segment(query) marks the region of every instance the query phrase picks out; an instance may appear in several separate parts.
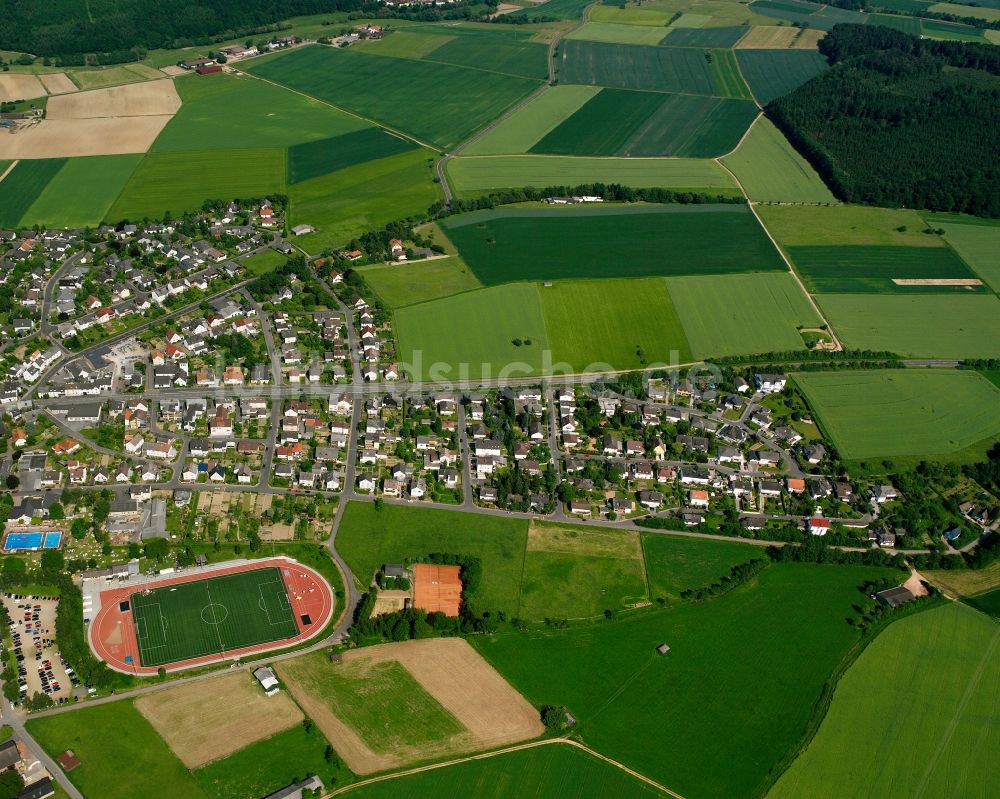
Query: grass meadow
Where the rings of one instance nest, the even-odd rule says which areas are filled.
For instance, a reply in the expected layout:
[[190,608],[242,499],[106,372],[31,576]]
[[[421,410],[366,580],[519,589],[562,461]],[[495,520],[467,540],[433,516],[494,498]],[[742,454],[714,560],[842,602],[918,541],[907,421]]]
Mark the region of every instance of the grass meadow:
[[140,153],[124,155],[98,156],[69,159],[45,187],[21,218],[20,226],[42,225],[75,228],[96,227],[107,218],[107,213],[143,157]]
[[[565,704],[579,722],[577,732],[586,744],[689,797],[753,796],[765,787],[771,767],[799,746],[825,681],[859,636],[845,620],[862,597],[857,588],[862,581],[886,572],[854,567],[790,564],[769,566],[753,582],[714,600],[645,611],[608,623],[558,630],[547,628],[473,639],[472,644],[533,704]],[[672,649],[666,657],[658,655],[654,648],[665,641]]]
[[528,524],[526,520],[440,510],[386,505],[378,512],[371,503],[352,502],[347,505],[337,537],[337,548],[357,577],[366,585],[371,575],[384,564],[418,559],[434,552],[465,554],[480,558],[483,566],[482,580],[473,609],[481,610],[503,610],[511,616],[515,615],[520,599],[520,591]]
[[0,226],[7,228],[15,228],[32,205],[41,195],[46,187],[56,176],[69,159],[51,159],[21,160],[4,178],[0,195]]
[[361,267],[358,271],[388,307],[395,309],[483,287],[457,255],[425,261],[415,261],[402,266],[396,264]]
[[511,796],[556,797],[573,797],[577,799],[601,799],[606,796],[621,799],[650,799],[663,796],[660,792],[619,769],[567,744],[551,744],[421,772],[368,785],[352,793],[364,799],[423,799],[429,796],[474,796],[480,799],[506,799]]
[[[788,799],[805,796],[820,799],[849,796],[938,796],[987,797],[993,792],[1000,776],[995,758],[984,757],[986,751],[994,748],[996,737],[994,710],[1000,681],[1000,659],[996,655],[1000,627],[984,615],[954,602],[897,621],[880,633],[839,681],[829,710],[811,744],[768,793],[768,799]],[[884,679],[887,664],[891,664],[893,679]]]
[[736,150],[723,158],[723,162],[736,176],[752,200],[766,202],[801,203],[834,203],[836,199],[810,164],[798,154],[781,133],[767,118],[762,116],[754,125],[746,137]]
[[710,585],[736,565],[752,559],[766,556],[762,548],[749,544],[721,541],[708,542],[675,536],[650,533],[643,533],[641,537],[651,600],[662,597],[672,601],[677,601],[681,592],[687,589]]
[[334,137],[295,145],[288,149],[288,184],[295,184],[345,168],[416,149],[417,145],[411,140],[400,137],[378,128],[371,127]]
[[404,132],[443,149],[452,147],[540,86],[540,81],[451,65],[374,55],[358,51],[316,46],[298,49],[277,58],[253,64],[249,71]]
[[821,320],[792,276],[786,272],[742,275],[669,277],[666,283],[695,358],[701,358],[802,349],[806,346],[797,328],[820,326]]
[[964,598],[974,598],[1000,589],[1000,561],[995,561],[985,567],[977,569],[965,569],[931,570],[924,573],[928,580],[942,589],[952,596]]
[[980,442],[1000,436],[1000,390],[975,371],[942,369],[814,372],[795,374],[795,382],[802,390],[826,434],[833,442],[842,458],[853,460],[900,456],[926,457],[950,455]]
[[766,49],[762,50],[738,49],[736,55],[742,74],[759,104],[763,107],[775,99],[791,92],[827,68],[827,60],[816,51],[799,49]]
[[242,263],[249,274],[254,276],[270,272],[287,261],[289,257],[273,249],[267,249],[246,259]]
[[785,269],[781,258],[748,208],[740,205],[650,205],[642,206],[606,206],[571,208],[531,208],[476,212],[452,217],[442,222],[443,229],[481,282],[488,285],[524,280],[630,277],[690,274],[724,274]]
[[592,182],[617,183],[635,188],[654,187],[708,192],[730,196],[738,195],[739,191],[731,177],[712,161],[702,159],[601,158],[532,155],[511,155],[507,156],[461,157],[447,162],[448,177],[459,195],[474,197],[494,190],[526,187],[571,186]]
[[938,226],[945,230],[945,240],[976,272],[984,280],[996,291],[1000,291],[1000,227],[972,224],[942,224]]
[[200,209],[206,199],[230,199],[240,197],[258,197],[285,190],[285,151],[277,148],[222,151],[216,150],[152,153],[143,158],[107,214],[108,218],[118,220],[140,220],[145,217],[160,218],[168,211],[174,214]]
[[757,211],[763,222],[781,246],[856,245],[923,247],[947,247],[941,236],[927,234],[922,232],[928,225],[919,213],[911,210],[849,205],[827,207],[778,205],[759,205]]
[[994,295],[912,295],[828,294],[819,296],[818,301],[833,328],[847,347],[854,349],[887,350],[909,358],[934,358],[951,359],[1000,357],[1000,300]]
[[970,597],[968,601],[972,606],[996,619],[1000,620],[1000,590],[995,590],[972,598]]
[[665,283],[661,278],[559,281],[539,289],[548,342],[554,361],[569,364],[574,372],[640,368],[650,363],[689,362],[692,358],[691,349]]

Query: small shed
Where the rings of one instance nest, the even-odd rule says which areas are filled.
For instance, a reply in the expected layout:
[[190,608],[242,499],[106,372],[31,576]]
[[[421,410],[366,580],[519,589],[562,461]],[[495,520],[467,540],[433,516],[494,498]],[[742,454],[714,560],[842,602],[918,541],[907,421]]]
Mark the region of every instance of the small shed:
[[670,647],[667,643],[663,643],[656,647],[656,651],[661,655],[666,655],[670,651]]
[[262,686],[267,696],[272,696],[279,692],[279,683],[273,670],[269,667],[260,667],[253,671],[253,675]]

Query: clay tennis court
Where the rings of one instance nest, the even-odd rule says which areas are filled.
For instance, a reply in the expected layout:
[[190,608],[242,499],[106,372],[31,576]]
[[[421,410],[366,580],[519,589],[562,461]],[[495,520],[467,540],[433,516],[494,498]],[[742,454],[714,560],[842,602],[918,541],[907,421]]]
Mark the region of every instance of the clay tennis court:
[[440,612],[453,617],[458,616],[460,611],[462,587],[460,576],[460,567],[455,565],[442,565],[418,563],[413,565],[414,583],[414,607],[430,612]]
[[171,79],[164,79],[80,92],[52,97],[47,103],[46,120],[53,120],[172,115],[181,107],[181,101]]
[[304,715],[286,692],[268,697],[252,675],[245,671],[188,683],[143,696],[135,701],[135,706],[163,738],[187,768],[195,768],[229,755],[255,742],[272,736],[301,722]]

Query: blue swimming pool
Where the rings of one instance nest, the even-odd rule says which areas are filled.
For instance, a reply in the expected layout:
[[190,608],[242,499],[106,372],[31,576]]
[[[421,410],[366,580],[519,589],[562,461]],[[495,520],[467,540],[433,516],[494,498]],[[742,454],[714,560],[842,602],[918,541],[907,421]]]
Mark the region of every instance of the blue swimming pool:
[[56,549],[60,546],[63,534],[59,531],[51,531],[47,532],[10,533],[4,538],[3,550],[8,552],[46,549]]

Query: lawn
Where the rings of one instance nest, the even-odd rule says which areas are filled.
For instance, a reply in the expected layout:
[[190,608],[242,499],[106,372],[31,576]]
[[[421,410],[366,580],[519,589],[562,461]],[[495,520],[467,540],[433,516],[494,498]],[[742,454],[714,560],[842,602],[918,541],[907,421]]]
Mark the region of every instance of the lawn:
[[[959,604],[950,604],[899,620],[878,636],[839,681],[829,712],[812,742],[768,794],[769,799],[809,796],[814,799],[854,796],[917,796],[988,797],[994,792],[1000,776],[996,759],[982,755],[996,747],[995,711],[1000,672],[1000,659],[996,655],[1000,627],[985,616]],[[891,664],[893,679],[884,679],[887,664]]]
[[22,218],[32,205],[42,194],[47,185],[52,181],[69,159],[50,159],[20,160],[4,179],[0,193],[0,227],[13,228],[18,226]]
[[520,599],[520,587],[528,525],[525,520],[433,509],[413,508],[388,505],[377,511],[371,503],[352,502],[347,505],[337,537],[337,548],[355,575],[366,585],[376,570],[388,562],[416,561],[434,552],[462,554],[478,557],[483,565],[482,583],[471,605],[477,611],[502,609],[511,616],[515,615]]
[[299,632],[292,606],[280,572],[277,568],[263,568],[165,587],[152,589],[152,593],[134,592],[130,599],[142,666],[157,666],[240,648],[292,638]]
[[416,149],[417,145],[413,141],[390,133],[380,128],[371,127],[329,138],[296,145],[288,149],[288,184],[295,184],[345,168]]
[[322,140],[368,127],[367,123],[315,100],[246,75],[215,74],[208,77],[198,76],[181,77],[174,82],[184,104],[154,142],[151,152],[221,149],[227,150],[267,147],[284,147],[310,141]]
[[756,201],[798,203],[832,203],[837,201],[811,165],[797,153],[777,128],[765,117],[760,117],[738,148],[723,159],[723,163],[733,171],[751,199]]
[[610,184],[617,183],[635,188],[654,187],[736,196],[739,192],[732,178],[713,161],[700,159],[600,158],[531,155],[460,157],[448,162],[448,176],[455,190],[461,195],[475,197],[495,190],[531,186],[539,188],[576,185],[595,182]]
[[521,280],[626,277],[691,274],[725,274],[786,269],[780,257],[748,208],[741,205],[705,205],[600,206],[544,209],[522,208],[477,212],[450,217],[442,222],[445,232],[482,283],[492,285]]
[[[146,719],[127,701],[118,701],[108,704],[84,708],[68,713],[27,721],[27,729],[52,758],[69,748],[80,758],[82,764],[68,774],[71,781],[85,796],[106,799],[134,799],[137,795],[149,799],[203,799],[207,796]],[[95,734],[95,731],[113,731],[113,734]],[[127,769],[127,778],[123,778],[123,769]]]
[[295,50],[276,58],[251,65],[247,68],[254,73],[407,133],[443,149],[452,147],[540,86],[540,81],[450,65],[375,55],[365,52],[327,47],[309,47]]
[[503,154],[515,154],[527,152],[537,142],[601,91],[598,87],[567,85],[558,85],[546,89],[521,108],[462,151],[466,155]]
[[653,599],[664,597],[671,601],[677,601],[681,592],[687,589],[710,585],[729,572],[734,565],[765,556],[763,549],[754,545],[724,541],[708,541],[661,534],[643,533],[642,540],[650,595]]
[[283,662],[280,668],[282,678],[303,687],[308,686],[308,692],[332,710],[335,716],[354,731],[374,753],[391,754],[402,748],[415,747],[446,741],[465,730],[458,720],[429,694],[399,662],[392,660],[374,663],[361,662],[332,667],[327,652],[318,651]]
[[789,256],[795,264],[808,290],[813,293],[845,294],[852,293],[910,294],[919,293],[965,293],[985,291],[983,286],[897,285],[895,279],[954,279],[977,280],[976,276],[962,260],[949,248],[938,248],[862,245],[815,245],[787,247]]
[[259,197],[285,191],[285,152],[281,149],[216,150],[154,153],[145,155],[106,216],[115,220],[140,220],[146,217],[160,218],[168,211],[176,215],[200,209],[206,200]]
[[819,297],[819,303],[834,329],[847,347],[855,349],[887,350],[911,358],[994,358],[1000,356],[1000,302],[995,295],[883,295],[832,294]]
[[36,225],[76,228],[95,227],[105,220],[109,209],[143,158],[141,154],[99,156],[69,159],[46,186],[25,213],[20,222],[20,226],[32,226]]
[[736,55],[742,74],[759,104],[763,107],[775,99],[791,92],[827,68],[827,60],[816,51],[800,49],[765,49],[761,50],[737,49]]
[[379,228],[392,221],[424,213],[429,206],[440,197],[440,191],[433,181],[434,174],[427,150],[419,149],[357,165],[290,186],[288,190],[290,201],[290,224],[313,224],[317,232],[296,238],[296,244],[315,254],[328,247],[342,246],[361,233]]
[[941,236],[922,233],[929,226],[917,211],[864,206],[846,205],[829,207],[776,205],[760,205],[757,210],[764,224],[781,246],[816,245],[880,245],[938,247],[946,246]]
[[641,279],[583,280],[559,281],[539,289],[548,342],[554,362],[565,364],[567,373],[576,373],[641,368],[655,363],[672,364],[692,361],[691,349],[664,281],[658,278]]
[[602,799],[609,796],[618,799],[652,799],[663,794],[625,772],[565,743],[526,749],[485,759],[464,762],[439,769],[434,769],[371,784],[351,793],[363,799],[423,799],[430,796],[474,796],[478,799],[507,799],[511,797],[572,797],[576,799]]
[[241,262],[249,274],[254,276],[270,272],[286,262],[289,257],[273,249],[267,249],[257,254],[253,255]]
[[[764,788],[770,768],[798,746],[826,680],[859,635],[845,620],[861,597],[859,583],[886,572],[853,567],[790,564],[769,566],[751,583],[714,600],[646,611],[617,621],[563,630],[541,629],[472,639],[472,643],[534,704],[565,704],[578,720],[577,732],[586,744],[690,798],[754,796]],[[665,641],[672,649],[666,657],[658,655],[654,648]]]
[[803,349],[805,344],[797,328],[818,326],[823,323],[792,276],[786,272],[769,274],[673,277],[667,279],[667,286],[695,357],[702,358]]
[[995,290],[1000,290],[1000,227],[971,224],[941,224],[937,226],[945,230],[945,241]]
[[459,257],[452,256],[425,261],[416,261],[403,265],[396,264],[361,267],[358,271],[372,287],[382,301],[390,308],[399,308],[483,287]]
[[977,372],[944,369],[853,371],[821,373],[815,372],[796,374],[795,381],[810,403],[826,435],[830,437],[842,457],[851,460],[899,456],[917,456],[929,458],[957,452],[976,443],[1000,435],[1000,391]]
[[394,312],[394,324],[404,370],[424,378],[443,380],[513,377],[546,372],[545,356],[549,350],[538,287],[532,283],[517,283],[476,290],[399,309]]
[[532,152],[565,155],[716,157],[732,151],[759,112],[752,101],[692,95],[605,89],[530,147]]

